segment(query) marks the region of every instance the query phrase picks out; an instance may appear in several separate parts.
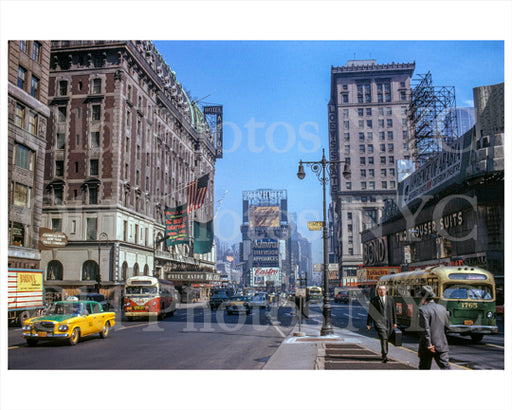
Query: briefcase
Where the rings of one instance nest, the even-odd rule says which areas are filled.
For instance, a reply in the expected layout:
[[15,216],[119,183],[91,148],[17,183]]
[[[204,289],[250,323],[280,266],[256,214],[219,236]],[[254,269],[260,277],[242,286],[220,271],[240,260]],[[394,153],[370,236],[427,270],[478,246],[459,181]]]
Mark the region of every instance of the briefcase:
[[390,341],[393,345],[398,346],[402,346],[402,332],[399,328],[395,328],[392,334],[391,335]]

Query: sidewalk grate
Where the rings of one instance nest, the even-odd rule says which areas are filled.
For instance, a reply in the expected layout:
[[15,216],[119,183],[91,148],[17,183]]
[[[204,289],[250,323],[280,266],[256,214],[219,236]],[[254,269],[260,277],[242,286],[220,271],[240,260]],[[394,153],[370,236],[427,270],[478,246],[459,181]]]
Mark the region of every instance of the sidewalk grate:
[[382,363],[380,354],[357,344],[347,344],[343,345],[335,344],[326,344],[324,356],[324,370],[331,370],[353,369],[366,370],[375,370],[379,369],[388,370],[413,370],[415,368],[405,363],[391,359],[386,363]]

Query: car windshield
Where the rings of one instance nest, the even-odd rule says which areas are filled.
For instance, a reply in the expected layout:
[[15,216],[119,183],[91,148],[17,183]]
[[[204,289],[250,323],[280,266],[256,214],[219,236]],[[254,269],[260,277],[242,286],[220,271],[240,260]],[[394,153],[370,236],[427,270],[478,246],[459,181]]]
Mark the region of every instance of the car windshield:
[[56,303],[52,304],[46,313],[48,315],[80,315],[84,314],[83,307],[82,303]]
[[231,300],[234,301],[246,301],[247,299],[248,298],[243,296],[240,296],[236,297],[232,297]]
[[492,300],[492,290],[490,286],[480,285],[463,285],[453,284],[446,286],[443,292],[443,298],[450,299],[462,299],[483,300]]
[[125,294],[132,295],[139,295],[156,294],[158,289],[154,286],[127,286],[125,290]]

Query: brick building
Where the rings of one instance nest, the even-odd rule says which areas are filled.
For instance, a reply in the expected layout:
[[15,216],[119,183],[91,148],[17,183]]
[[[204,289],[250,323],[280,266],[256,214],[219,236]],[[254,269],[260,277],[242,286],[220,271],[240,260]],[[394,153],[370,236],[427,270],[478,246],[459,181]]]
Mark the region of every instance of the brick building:
[[207,285],[216,278],[214,253],[194,255],[192,243],[176,245],[168,249],[165,242],[164,207],[174,207],[186,203],[186,184],[205,174],[209,174],[207,195],[204,206],[195,211],[192,219],[205,221],[213,219],[213,190],[216,155],[215,140],[199,107],[189,98],[173,72],[150,41],[52,41],[49,98],[51,116],[46,151],[45,188],[42,226],[67,234],[68,246],[42,252],[42,267],[46,272],[46,288],[63,297],[101,284],[101,291],[112,297],[113,289],[121,289],[125,278],[139,274],[152,274],[169,279],[172,273],[180,272],[179,280],[174,281],[182,288]]
[[26,41],[8,41],[8,196],[9,200],[8,263],[9,268],[17,268],[40,269],[40,253],[38,249],[39,233],[42,209],[43,177],[45,154],[47,123],[50,113],[48,105],[49,64],[50,58],[50,41]]

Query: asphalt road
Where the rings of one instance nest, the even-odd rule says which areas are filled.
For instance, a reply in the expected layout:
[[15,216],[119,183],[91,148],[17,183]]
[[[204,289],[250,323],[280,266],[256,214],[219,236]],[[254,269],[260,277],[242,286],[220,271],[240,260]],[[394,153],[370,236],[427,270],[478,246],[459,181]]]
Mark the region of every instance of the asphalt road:
[[69,346],[61,342],[40,342],[36,347],[29,347],[20,336],[21,332],[19,328],[9,328],[9,340],[8,365],[9,369],[116,369],[124,370],[171,369],[261,369],[292,328],[293,313],[291,306],[268,312],[255,310],[249,315],[230,316],[224,311],[211,311],[206,307],[187,308],[177,310],[174,317],[168,317],[160,321],[119,321],[106,339],[100,339],[98,335],[84,337],[76,346]]

